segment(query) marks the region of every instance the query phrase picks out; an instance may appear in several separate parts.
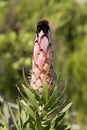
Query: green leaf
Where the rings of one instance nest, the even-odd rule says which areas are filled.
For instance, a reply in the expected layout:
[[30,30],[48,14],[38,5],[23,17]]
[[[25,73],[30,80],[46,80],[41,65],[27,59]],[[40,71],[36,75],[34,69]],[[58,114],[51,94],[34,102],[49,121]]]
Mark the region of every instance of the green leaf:
[[56,122],[62,121],[60,120],[65,116],[65,112],[63,113],[57,116],[59,117],[56,118]]
[[28,88],[30,85],[26,77],[24,70],[24,68],[22,68],[23,77],[26,85],[27,85]]
[[30,106],[28,106],[27,109],[27,111],[30,117],[32,117],[33,121],[35,120],[35,110]]
[[59,125],[58,124],[57,129],[62,130],[70,130],[71,129],[70,126],[64,125]]
[[55,128],[63,118],[65,115],[65,113],[61,113],[63,114],[58,115],[60,114],[57,115],[55,122]]
[[56,84],[57,86],[60,82],[61,80],[61,76],[62,78],[60,71],[57,77],[57,81]]
[[61,110],[59,108],[61,107],[58,106],[48,112],[47,115],[51,117],[53,115],[58,113],[58,110]]
[[35,119],[35,110],[32,108],[33,107],[28,104],[24,102],[26,101],[22,100],[20,102],[25,111],[27,112],[29,116],[31,116],[34,121]]
[[60,111],[60,113],[64,113],[65,112],[71,107],[72,103],[73,102],[70,103],[64,108]]
[[61,107],[64,105],[65,101],[64,95],[59,96],[61,97],[58,96],[55,101],[52,105],[51,107],[50,105],[50,109],[53,109],[58,106]]
[[35,100],[35,95],[33,94],[31,90],[23,85],[22,85],[25,93],[27,96],[30,104],[35,110],[39,108],[37,107],[39,107],[36,99]]
[[26,104],[23,100],[21,101],[20,102],[22,106],[22,110],[23,108],[26,113],[26,116],[27,114],[29,118],[23,123],[23,127],[24,129],[27,125],[28,123],[30,127],[30,128],[34,129],[35,124],[34,123],[36,119],[35,110],[30,106],[28,105],[30,104]]
[[53,129],[55,130],[56,127],[58,123],[59,125],[59,121],[64,117],[65,113],[60,114],[62,115],[57,115],[59,114],[55,115],[56,116],[52,119],[51,123],[51,127],[50,130],[54,130]]
[[29,117],[29,125],[31,129],[29,129],[30,130],[32,129],[33,130],[35,129],[35,123],[32,118],[33,117]]
[[36,113],[36,129],[34,130],[42,130],[42,126],[40,117],[37,111]]
[[29,83],[26,77],[24,70],[24,68],[22,68],[23,77],[25,82],[26,86],[29,87],[29,88],[34,94],[37,99],[39,99],[40,98],[38,92],[37,94],[37,90],[36,92],[33,88],[31,88]]
[[18,113],[19,121],[18,119],[20,130],[23,130],[23,123],[21,117],[21,109],[20,100],[19,98],[17,102],[18,106]]
[[50,124],[52,119],[50,118],[46,118],[46,119],[42,121],[42,125],[43,127],[47,127],[51,125]]
[[26,104],[25,100],[21,99],[23,100],[20,100],[20,104],[21,104],[25,107],[27,107],[27,102]]
[[29,88],[32,92],[37,100],[40,101],[40,94],[32,88],[29,87]]
[[12,118],[13,121],[15,126],[17,129],[18,130],[19,130],[19,128],[14,114],[11,108],[10,107],[9,105],[9,110],[11,114]]
[[27,100],[26,98],[23,94],[23,93],[19,87],[19,86],[16,85],[19,92],[22,97],[26,102]]
[[26,128],[28,123],[29,123],[29,119],[27,119],[23,124],[23,129],[25,129]]
[[44,101],[44,103],[46,103],[48,99],[48,86],[46,82],[43,87],[42,98]]
[[51,125],[50,130],[56,130],[54,129],[55,125],[55,121],[58,115],[56,115],[51,121]]
[[52,94],[47,103],[45,107],[46,109],[50,107],[51,105],[52,107],[52,105],[55,101],[58,96],[58,86],[56,86]]
[[68,125],[65,129],[66,130],[70,130],[72,128]]

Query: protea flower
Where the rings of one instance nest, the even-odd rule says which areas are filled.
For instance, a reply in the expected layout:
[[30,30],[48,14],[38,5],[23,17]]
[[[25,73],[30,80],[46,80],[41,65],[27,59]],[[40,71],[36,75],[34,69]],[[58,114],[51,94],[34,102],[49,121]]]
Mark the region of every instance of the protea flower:
[[54,87],[55,83],[55,74],[53,65],[52,56],[52,46],[50,34],[50,28],[48,22],[49,21],[44,20],[42,21],[41,21],[37,24],[36,37],[35,39],[34,48],[32,62],[32,66],[31,77],[30,81],[31,87],[35,88],[34,89],[39,91],[40,93],[42,90],[43,86],[45,82],[48,84],[49,89],[52,89]]
[[[32,69],[30,83],[31,83],[31,87],[28,87],[29,84],[28,83],[25,76],[24,72],[23,70],[23,74],[26,85],[22,84],[22,92],[20,88],[19,87],[19,91],[22,96],[22,99],[18,99],[18,109],[17,113],[19,113],[17,117],[15,118],[14,112],[12,111],[10,107],[9,108],[13,122],[12,126],[16,126],[16,130],[70,130],[70,127],[64,124],[64,117],[67,111],[70,107],[73,104],[71,103],[67,104],[69,105],[65,105],[65,99],[63,87],[60,79],[58,76],[58,82],[57,80],[58,86],[57,84],[55,85],[56,79],[55,76],[54,69],[53,71],[52,52],[50,34],[50,29],[47,21],[40,21],[37,26],[36,36],[35,41],[33,56],[32,61]],[[4,122],[6,123],[6,127],[3,127],[3,129],[5,128],[9,129],[9,127],[6,122],[6,120]],[[36,90],[40,92],[38,93],[31,88],[32,87]],[[3,118],[4,113],[0,115],[3,117],[1,118],[0,119],[4,119],[6,118]],[[2,122],[1,123],[0,127],[3,126],[4,126]],[[54,91],[49,92],[48,89],[52,90]],[[46,81],[48,85],[44,84]],[[43,88],[43,92],[42,89],[42,87]]]

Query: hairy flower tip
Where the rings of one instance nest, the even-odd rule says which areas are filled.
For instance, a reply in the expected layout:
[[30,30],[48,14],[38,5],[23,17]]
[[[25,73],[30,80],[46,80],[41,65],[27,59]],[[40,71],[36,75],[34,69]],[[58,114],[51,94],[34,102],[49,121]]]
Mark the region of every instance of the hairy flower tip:
[[45,34],[49,33],[48,32],[48,30],[50,30],[49,24],[47,20],[41,20],[43,21],[39,21],[37,25],[37,31],[35,32],[39,33],[42,29]]
[[31,87],[32,87],[36,90],[40,92],[42,91],[43,86],[46,81],[50,90],[51,89],[53,88],[55,84],[56,78],[53,65],[52,54],[52,46],[50,34],[50,28],[48,24],[48,21],[44,20],[42,21],[40,21],[37,25],[36,37],[35,38],[34,48],[32,60],[32,64],[31,77],[30,81]]

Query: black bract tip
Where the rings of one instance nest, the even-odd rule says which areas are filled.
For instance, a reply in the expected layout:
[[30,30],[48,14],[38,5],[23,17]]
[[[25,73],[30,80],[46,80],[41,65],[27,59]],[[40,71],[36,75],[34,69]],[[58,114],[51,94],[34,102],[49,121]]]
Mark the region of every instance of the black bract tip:
[[45,35],[46,34],[48,33],[48,30],[50,30],[49,24],[47,20],[41,20],[43,21],[39,21],[37,25],[37,29],[36,33],[39,33],[42,29]]

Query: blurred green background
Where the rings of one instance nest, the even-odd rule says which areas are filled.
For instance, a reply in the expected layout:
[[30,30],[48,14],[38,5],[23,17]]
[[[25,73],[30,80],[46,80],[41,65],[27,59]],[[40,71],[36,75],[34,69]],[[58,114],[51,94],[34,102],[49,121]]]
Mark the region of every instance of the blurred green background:
[[71,110],[70,119],[71,123],[77,124],[81,125],[81,130],[87,129],[87,0],[0,0],[0,93],[4,94],[8,100],[9,101],[11,101],[15,102],[17,97],[18,97],[18,92],[16,88],[16,83],[20,86],[23,81],[22,70],[22,66],[23,68],[24,66],[26,75],[29,76],[29,71],[31,67],[31,60],[34,42],[36,27],[38,21],[44,19],[48,20],[50,25],[52,38],[53,50],[53,56],[55,69],[57,76],[61,71],[63,78],[63,79],[67,80],[67,97],[69,101],[73,101],[73,105]]

